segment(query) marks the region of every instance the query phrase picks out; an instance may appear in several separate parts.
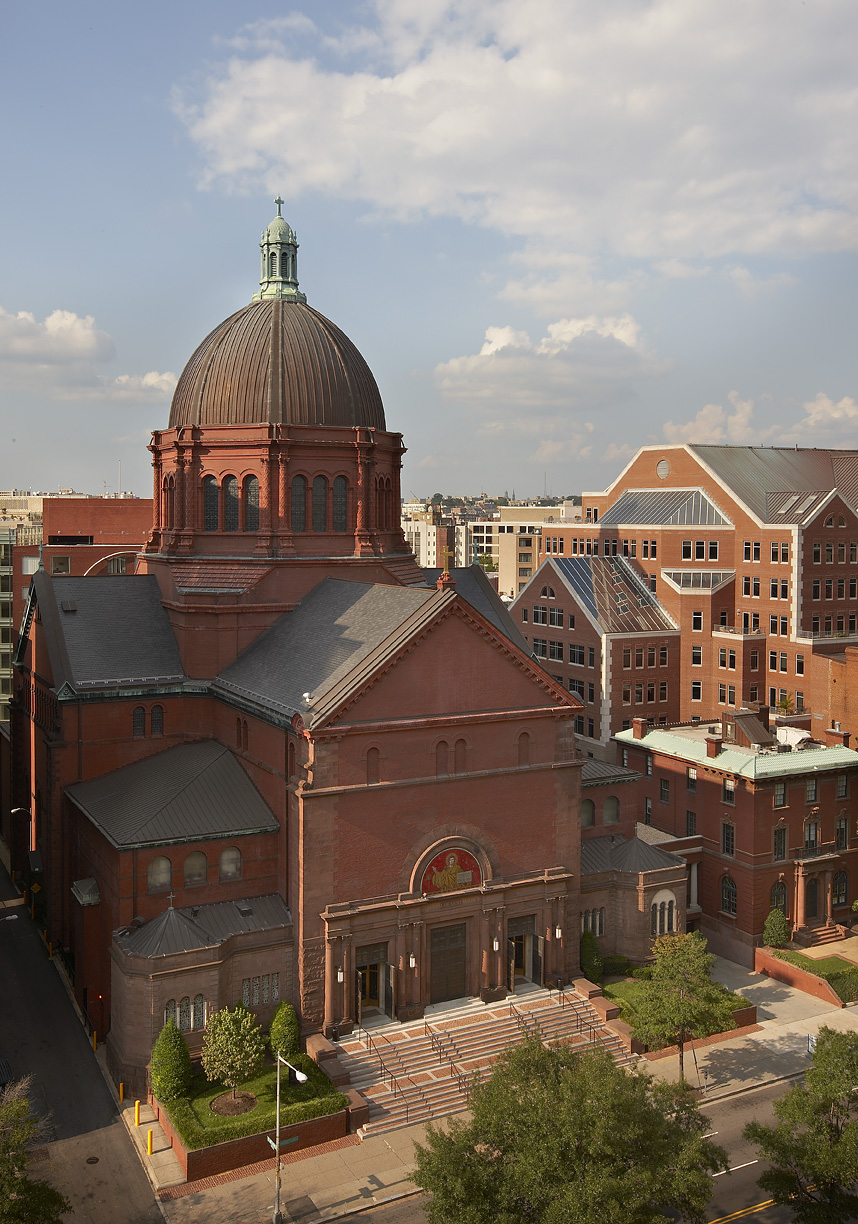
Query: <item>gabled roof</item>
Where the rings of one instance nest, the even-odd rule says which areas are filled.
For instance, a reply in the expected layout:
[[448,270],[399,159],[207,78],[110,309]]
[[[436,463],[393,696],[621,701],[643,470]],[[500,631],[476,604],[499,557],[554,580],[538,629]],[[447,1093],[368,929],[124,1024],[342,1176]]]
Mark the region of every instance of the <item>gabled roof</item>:
[[703,462],[727,489],[746,505],[761,522],[801,521],[814,509],[812,504],[796,519],[785,518],[780,512],[784,499],[780,497],[768,501],[771,494],[803,494],[796,507],[812,494],[818,495],[817,499],[837,487],[851,507],[858,505],[858,451],[739,446],[689,445],[688,450]]
[[76,577],[48,575],[42,572],[33,576],[33,592],[39,608],[56,691],[66,685],[78,693],[106,687],[175,684],[183,682],[184,674],[176,643],[161,597],[156,577],[149,575]]
[[600,633],[674,632],[677,628],[663,608],[624,558],[591,556],[563,557],[552,556],[545,559],[526,589],[534,599],[551,569],[561,578]]
[[584,758],[581,776],[581,787],[630,782],[636,780],[642,776],[639,772],[617,764],[613,764],[593,758]]
[[[454,568],[449,571],[455,583],[456,592],[491,624],[526,654],[530,655],[530,648],[522,634],[511,617],[507,608],[479,565],[473,565],[468,567]],[[430,586],[434,587],[443,570],[427,568],[423,571]]]
[[599,519],[599,526],[638,525],[642,526],[697,525],[730,526],[731,522],[701,489],[649,489],[627,490],[618,499]]
[[633,873],[637,873],[675,868],[684,864],[684,859],[636,837],[627,839],[619,835],[583,839],[581,845],[581,875],[602,873],[613,870]]
[[218,675],[212,690],[232,694],[274,709],[290,718],[300,712],[308,726],[319,722],[328,697],[388,643],[392,648],[415,617],[435,611],[455,595],[426,588],[407,588],[359,583],[327,578],[310,591],[295,609],[284,615]]
[[237,901],[218,902],[191,908],[174,909],[171,905],[159,916],[136,929],[124,928],[114,933],[117,942],[125,953],[148,958],[173,955],[217,946],[232,936],[254,931],[279,930],[292,924],[291,913],[279,893]]
[[180,842],[247,835],[251,833],[276,831],[280,825],[229,748],[210,739],[177,746],[86,782],[76,783],[66,788],[65,793],[114,846],[123,849]]

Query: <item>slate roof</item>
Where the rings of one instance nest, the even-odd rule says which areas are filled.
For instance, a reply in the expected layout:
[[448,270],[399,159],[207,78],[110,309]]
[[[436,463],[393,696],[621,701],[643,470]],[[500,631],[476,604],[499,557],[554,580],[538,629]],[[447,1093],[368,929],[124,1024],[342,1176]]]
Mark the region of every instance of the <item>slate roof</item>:
[[[481,567],[477,564],[468,567],[454,568],[449,571],[455,583],[456,592],[482,616],[527,655],[531,655],[531,648],[510,615],[508,609],[492,586]],[[443,570],[426,568],[423,572],[429,585],[434,588]]]
[[714,504],[709,496],[699,489],[655,489],[627,490],[599,517],[599,526],[642,525],[731,525],[731,520]]
[[581,875],[602,873],[614,870],[625,872],[637,873],[675,868],[684,864],[684,860],[677,855],[668,852],[655,845],[647,843],[636,837],[627,839],[619,835],[583,839],[581,845]]
[[279,829],[279,824],[244,770],[228,748],[210,739],[177,746],[97,778],[68,786],[64,792],[113,845],[121,849],[215,838],[225,838]]
[[81,692],[122,684],[179,684],[185,679],[176,642],[161,597],[156,577],[148,575],[78,577],[36,574],[33,580],[57,690],[66,684]]
[[633,729],[617,732],[614,737],[617,741],[668,755],[693,764],[700,764],[718,771],[752,779],[763,779],[820,771],[839,770],[858,767],[858,752],[841,746],[808,748],[787,752],[762,752],[725,743],[721,752],[714,758],[708,758],[705,734],[709,719],[693,727],[668,729],[651,728],[642,739],[635,739]]
[[581,782],[581,787],[600,785],[611,783],[621,783],[633,781],[641,777],[639,772],[620,765],[613,764],[592,758],[585,758],[582,769]]
[[174,909],[171,905],[161,915],[137,928],[124,928],[114,933],[121,948],[128,954],[149,958],[173,955],[217,946],[232,936],[248,932],[280,929],[292,925],[291,913],[279,893],[238,901],[218,902],[192,908]]
[[422,588],[406,588],[351,582],[328,578],[314,587],[293,611],[285,614],[215,678],[212,691],[231,693],[273,709],[291,718],[298,711],[309,725],[316,724],[329,712],[334,699],[376,665],[387,651],[394,649],[416,629],[417,623],[454,598],[453,594]]
[[540,574],[545,581],[545,567],[553,567],[577,598],[580,604],[602,633],[675,632],[677,628],[660,604],[624,558],[591,556],[561,557],[552,556],[544,561],[529,585],[531,593],[539,587]]
[[858,450],[832,451],[822,449],[701,445],[691,445],[688,450],[705,463],[728,488],[763,522],[801,521],[815,508],[812,503],[797,519],[779,517],[777,510],[784,500],[774,499],[768,504],[769,495],[786,493],[825,494],[837,487],[852,507],[858,506]]

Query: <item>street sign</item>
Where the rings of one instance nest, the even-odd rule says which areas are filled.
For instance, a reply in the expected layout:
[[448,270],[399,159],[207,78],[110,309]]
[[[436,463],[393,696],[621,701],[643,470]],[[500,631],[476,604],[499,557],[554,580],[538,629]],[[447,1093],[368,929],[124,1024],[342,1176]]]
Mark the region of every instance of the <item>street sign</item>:
[[807,1039],[807,1053],[810,1057],[815,1051],[817,1043],[817,1036],[812,1034],[808,1034]]
[[[281,1140],[280,1143],[281,1148],[287,1145],[298,1141],[298,1136]],[[275,1140],[271,1137],[267,1135],[267,1141],[276,1154],[277,1148]]]
[[37,893],[42,890],[42,886],[38,882],[34,882],[30,887],[31,893]]

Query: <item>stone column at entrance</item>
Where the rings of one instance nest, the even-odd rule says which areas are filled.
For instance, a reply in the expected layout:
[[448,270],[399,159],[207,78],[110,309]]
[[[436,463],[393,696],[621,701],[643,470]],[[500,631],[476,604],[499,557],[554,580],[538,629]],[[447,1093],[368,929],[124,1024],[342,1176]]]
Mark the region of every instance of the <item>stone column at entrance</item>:
[[336,981],[335,948],[336,940],[328,937],[325,944],[325,991],[324,1014],[324,1030],[326,1035],[330,1035],[330,1031],[335,1022],[335,999]]
[[833,874],[831,870],[826,870],[822,875],[822,880],[824,895],[824,917],[827,925],[833,925]]
[[490,911],[483,910],[481,914],[480,937],[481,958],[480,963],[480,987],[487,990],[492,986],[491,975],[491,960],[492,956],[491,945],[492,936],[491,932]]
[[802,863],[797,863],[795,867],[795,874],[794,878],[795,890],[795,924],[797,929],[803,928],[805,924],[805,879]]

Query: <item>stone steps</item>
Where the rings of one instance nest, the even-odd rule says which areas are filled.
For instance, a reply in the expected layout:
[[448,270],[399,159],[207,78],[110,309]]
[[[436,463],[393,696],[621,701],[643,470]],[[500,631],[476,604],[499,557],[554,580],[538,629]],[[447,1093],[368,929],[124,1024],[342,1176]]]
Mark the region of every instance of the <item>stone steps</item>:
[[526,1033],[537,1035],[545,1042],[559,1041],[583,1048],[596,1042],[623,1066],[637,1061],[616,1035],[605,1029],[600,1017],[586,1000],[566,996],[564,1007],[549,993],[533,993],[492,1008],[488,1014],[483,1004],[429,1017],[424,1024],[377,1030],[370,1035],[372,1046],[354,1036],[344,1039],[339,1057],[351,1076],[352,1086],[363,1092],[369,1103],[370,1118],[361,1135],[381,1133],[418,1121],[441,1117],[467,1108],[469,1091],[475,1077],[488,1073],[503,1050],[521,1041]]

